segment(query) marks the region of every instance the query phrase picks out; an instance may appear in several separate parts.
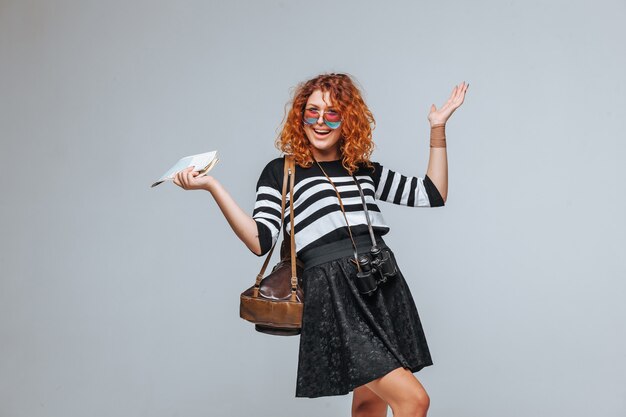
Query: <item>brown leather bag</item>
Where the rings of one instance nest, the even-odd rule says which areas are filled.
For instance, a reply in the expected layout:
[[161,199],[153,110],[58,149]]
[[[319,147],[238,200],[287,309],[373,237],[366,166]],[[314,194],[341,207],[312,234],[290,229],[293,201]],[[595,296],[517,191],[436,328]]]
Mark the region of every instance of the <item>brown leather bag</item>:
[[276,243],[275,241],[257,277],[254,285],[243,292],[240,297],[240,317],[251,322],[255,323],[255,329],[260,332],[275,335],[296,335],[300,333],[302,318],[304,295],[302,288],[302,279],[303,263],[295,257],[294,224],[293,195],[295,168],[293,156],[286,155],[284,173],[281,209],[281,230],[283,224],[285,211],[287,182],[289,178],[290,196],[289,203],[291,215],[291,228],[290,239],[284,234],[281,249],[281,261],[274,266],[269,276],[262,278],[273,252]]

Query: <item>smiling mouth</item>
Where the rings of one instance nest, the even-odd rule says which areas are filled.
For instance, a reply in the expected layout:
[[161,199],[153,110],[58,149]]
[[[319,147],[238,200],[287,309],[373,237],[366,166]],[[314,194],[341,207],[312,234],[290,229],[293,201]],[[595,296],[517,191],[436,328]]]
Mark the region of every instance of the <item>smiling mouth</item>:
[[324,130],[314,129],[312,130],[317,134],[321,136],[325,136],[329,134],[332,131],[328,130]]

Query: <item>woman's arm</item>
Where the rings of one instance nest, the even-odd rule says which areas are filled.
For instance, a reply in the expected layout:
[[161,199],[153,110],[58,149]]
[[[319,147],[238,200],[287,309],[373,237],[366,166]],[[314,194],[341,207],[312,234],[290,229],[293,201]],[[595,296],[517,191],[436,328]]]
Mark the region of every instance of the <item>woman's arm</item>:
[[450,97],[446,103],[439,109],[432,103],[428,117],[431,127],[431,144],[427,174],[437,188],[445,203],[447,198],[448,188],[448,170],[447,153],[445,141],[445,124],[453,112],[463,103],[466,91],[469,85],[464,81],[453,89]]
[[190,167],[176,175],[174,179],[174,183],[187,190],[196,189],[203,189],[209,191],[215,200],[227,221],[235,233],[253,253],[259,255],[261,251],[257,225],[253,218],[241,209],[224,187],[213,176],[205,176],[198,178],[194,177],[199,173],[190,171],[194,168]]
[[212,195],[229,224],[235,233],[253,253],[259,255],[261,251],[257,224],[252,217],[240,208],[231,196],[221,184],[214,178],[208,190]]
[[431,147],[427,171],[427,175],[432,181],[441,195],[444,202],[447,200],[448,186],[448,172],[447,151],[445,147]]

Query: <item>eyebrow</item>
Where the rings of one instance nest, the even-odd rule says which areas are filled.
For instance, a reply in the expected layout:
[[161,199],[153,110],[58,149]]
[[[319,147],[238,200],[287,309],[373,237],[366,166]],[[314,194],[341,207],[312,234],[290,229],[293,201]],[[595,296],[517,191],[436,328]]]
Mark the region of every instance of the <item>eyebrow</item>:
[[[315,104],[312,103],[305,106],[307,108],[314,107],[319,109],[320,107],[319,105]],[[335,110],[338,108],[335,106],[329,106],[326,108]]]

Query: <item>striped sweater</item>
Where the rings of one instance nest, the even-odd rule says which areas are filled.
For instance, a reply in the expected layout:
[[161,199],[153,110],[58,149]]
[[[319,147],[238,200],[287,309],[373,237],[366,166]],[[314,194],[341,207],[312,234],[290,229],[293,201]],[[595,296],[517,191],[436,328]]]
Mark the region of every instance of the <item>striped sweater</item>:
[[[296,164],[294,189],[295,239],[296,255],[313,247],[349,237],[346,221],[344,217],[334,188],[314,162],[310,168],[302,168]],[[362,165],[354,174],[363,189],[371,223],[375,233],[382,236],[388,233],[389,229],[375,200],[414,207],[432,207],[443,206],[444,202],[438,190],[427,175],[423,178],[402,175],[372,161],[374,169]],[[257,225],[261,251],[260,257],[266,254],[279,236],[284,163],[284,157],[279,157],[269,162],[262,171],[256,186],[256,200],[252,216]],[[364,210],[358,189],[353,179],[343,167],[341,160],[319,162],[339,191],[353,236],[369,234]],[[291,229],[291,216],[289,208],[289,189],[287,189],[285,215],[283,230],[289,233]]]

